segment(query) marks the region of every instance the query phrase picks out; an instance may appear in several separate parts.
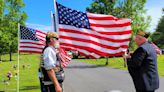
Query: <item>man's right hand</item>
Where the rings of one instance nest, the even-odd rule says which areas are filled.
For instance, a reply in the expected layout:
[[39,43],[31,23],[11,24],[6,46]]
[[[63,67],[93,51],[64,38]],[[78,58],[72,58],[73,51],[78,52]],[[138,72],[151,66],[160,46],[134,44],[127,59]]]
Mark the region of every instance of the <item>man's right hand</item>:
[[56,85],[55,88],[56,92],[62,92],[62,89],[60,85]]

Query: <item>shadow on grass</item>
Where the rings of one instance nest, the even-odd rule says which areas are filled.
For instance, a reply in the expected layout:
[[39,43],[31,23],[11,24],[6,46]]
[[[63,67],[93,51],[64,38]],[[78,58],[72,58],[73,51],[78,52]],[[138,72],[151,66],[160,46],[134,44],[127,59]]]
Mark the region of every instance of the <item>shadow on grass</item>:
[[[88,57],[82,56],[81,56],[77,58],[71,58],[75,60],[78,59],[93,59]],[[102,58],[106,58],[104,57],[99,57]]]
[[22,88],[19,89],[22,90],[31,90],[36,89],[40,89],[40,86],[25,86]]
[[84,69],[87,68],[85,69],[90,68],[95,68],[106,67],[106,65],[70,65],[72,66],[68,66],[67,69],[74,69],[75,68],[80,69]]
[[13,61],[7,60],[1,60],[0,62],[7,62],[18,61],[16,60],[11,60]]

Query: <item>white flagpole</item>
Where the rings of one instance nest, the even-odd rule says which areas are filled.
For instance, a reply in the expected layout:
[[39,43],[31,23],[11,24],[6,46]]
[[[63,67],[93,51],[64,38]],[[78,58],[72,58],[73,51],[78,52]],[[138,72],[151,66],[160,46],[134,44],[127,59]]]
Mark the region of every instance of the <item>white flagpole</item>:
[[58,21],[58,15],[56,3],[56,0],[54,0],[54,10],[55,14],[54,12],[55,16],[55,24],[56,32],[59,34]]
[[50,12],[51,14],[51,18],[52,24],[51,22],[52,27],[52,31],[55,31],[56,33],[55,27],[56,29],[54,21],[54,16],[52,11]]
[[19,50],[20,42],[19,44],[20,40],[20,24],[18,22],[18,55],[17,59],[18,57],[17,61],[18,59],[17,64],[18,68],[17,69],[17,73],[16,71],[17,75],[17,92],[19,92],[19,59],[20,61],[19,56],[20,52],[19,54]]

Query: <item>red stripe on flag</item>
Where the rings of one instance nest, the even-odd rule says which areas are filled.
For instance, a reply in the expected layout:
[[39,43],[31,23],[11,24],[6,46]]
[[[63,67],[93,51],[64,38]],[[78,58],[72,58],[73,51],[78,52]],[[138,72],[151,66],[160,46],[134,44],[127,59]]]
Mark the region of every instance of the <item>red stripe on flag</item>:
[[[125,42],[125,41],[129,41],[131,38],[127,38],[127,39],[118,39],[118,40],[116,39],[107,38],[102,36],[99,36],[94,34],[86,33],[85,32],[81,32],[76,30],[64,29],[63,28],[58,29],[60,30],[60,32],[69,32],[69,33],[83,34],[83,35],[87,35],[88,37],[94,37],[99,39],[103,39],[103,40],[111,41],[111,42]],[[112,32],[111,33],[117,34],[116,33]],[[60,35],[61,38],[63,37]],[[123,31],[122,33],[124,33]],[[101,32],[100,32],[101,33]],[[126,33],[126,32],[125,32]],[[128,33],[128,32],[127,32]],[[118,34],[118,33],[117,33]]]
[[42,52],[38,51],[33,51],[23,50],[19,50],[19,52],[30,53],[42,54]]
[[122,45],[118,47],[108,46],[110,45],[105,45],[101,43],[96,42],[92,40],[83,39],[79,38],[70,37],[66,36],[59,36],[63,39],[69,39],[71,42],[71,40],[78,41],[85,42],[97,45],[103,48],[109,48],[115,50],[121,47],[123,48],[127,48],[129,46],[127,45]]
[[128,22],[127,23],[119,24],[96,24],[90,23],[90,26],[99,27],[109,28],[112,27],[110,28],[115,27],[123,27],[128,26],[132,23]]

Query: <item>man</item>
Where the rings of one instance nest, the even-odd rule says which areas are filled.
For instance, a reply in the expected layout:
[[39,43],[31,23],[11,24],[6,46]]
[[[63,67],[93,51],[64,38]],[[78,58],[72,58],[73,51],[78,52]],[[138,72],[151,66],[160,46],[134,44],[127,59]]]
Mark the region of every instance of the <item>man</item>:
[[45,92],[62,92],[62,90],[61,83],[59,83],[55,74],[55,72],[59,71],[60,69],[59,64],[60,64],[58,60],[57,59],[57,55],[58,53],[57,48],[59,48],[59,45],[58,36],[56,32],[48,32],[46,38],[46,45],[44,49],[43,50],[43,67],[45,67],[40,70],[43,72],[44,77],[44,81],[43,81],[45,89]]
[[130,55],[126,57],[127,59],[128,70],[133,80],[136,91],[137,92],[153,92],[157,89],[159,88],[159,78],[157,68],[157,56],[156,52],[151,43],[148,42],[147,38],[147,34],[146,32],[138,31],[136,37],[135,36],[135,41],[138,46],[138,47],[135,51],[130,57]]

